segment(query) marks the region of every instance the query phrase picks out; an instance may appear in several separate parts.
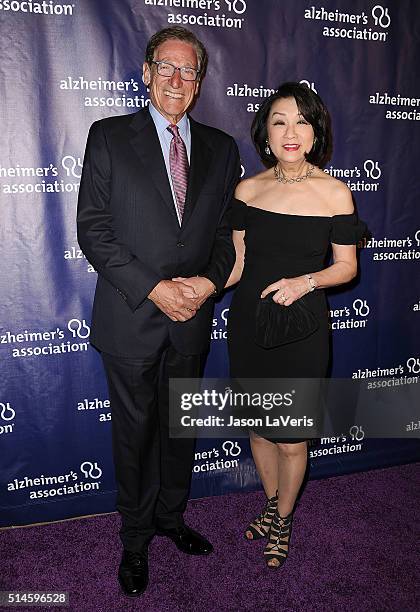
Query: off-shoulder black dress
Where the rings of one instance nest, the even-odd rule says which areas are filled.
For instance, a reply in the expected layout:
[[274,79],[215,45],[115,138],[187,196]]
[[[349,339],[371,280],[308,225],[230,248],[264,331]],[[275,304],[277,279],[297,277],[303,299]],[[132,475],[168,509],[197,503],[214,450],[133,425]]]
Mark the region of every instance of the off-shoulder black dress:
[[231,228],[245,231],[245,261],[242,277],[235,291],[230,307],[228,323],[228,347],[230,363],[230,373],[233,378],[321,378],[326,377],[329,360],[329,339],[328,308],[324,290],[315,290],[305,296],[306,304],[318,318],[319,329],[307,338],[275,348],[265,349],[255,343],[255,316],[257,304],[262,290],[270,284],[283,278],[288,278],[319,271],[324,268],[330,243],[346,245],[356,244],[366,232],[366,225],[359,220],[356,213],[330,217],[283,214],[257,208],[236,199],[232,202],[231,217]]

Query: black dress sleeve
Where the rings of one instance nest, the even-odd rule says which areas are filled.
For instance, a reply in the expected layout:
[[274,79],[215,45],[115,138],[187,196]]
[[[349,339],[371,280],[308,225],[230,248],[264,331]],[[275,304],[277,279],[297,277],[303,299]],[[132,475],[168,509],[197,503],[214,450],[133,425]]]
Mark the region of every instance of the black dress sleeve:
[[332,222],[330,236],[330,241],[335,244],[348,245],[356,244],[364,237],[368,235],[367,225],[362,221],[358,219],[357,213],[351,213],[353,214],[339,215],[332,216]]
[[231,204],[229,214],[229,221],[231,229],[238,230],[246,230],[246,221],[247,205],[242,201],[233,197]]

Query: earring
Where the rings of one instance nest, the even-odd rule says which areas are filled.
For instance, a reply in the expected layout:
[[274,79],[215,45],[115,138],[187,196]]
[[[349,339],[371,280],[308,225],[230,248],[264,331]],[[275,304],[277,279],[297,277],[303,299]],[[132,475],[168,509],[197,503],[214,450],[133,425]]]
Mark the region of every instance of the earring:
[[271,154],[271,150],[269,145],[268,138],[266,141],[266,145],[264,150],[267,155],[270,155]]
[[316,146],[317,141],[317,137],[314,137],[312,148]]

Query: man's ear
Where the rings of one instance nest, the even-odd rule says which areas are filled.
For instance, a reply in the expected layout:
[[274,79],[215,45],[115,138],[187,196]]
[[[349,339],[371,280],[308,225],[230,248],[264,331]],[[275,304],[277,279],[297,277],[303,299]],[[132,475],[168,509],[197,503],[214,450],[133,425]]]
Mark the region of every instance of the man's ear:
[[148,86],[150,83],[151,77],[151,73],[149,64],[146,62],[144,63],[143,64],[143,68],[142,79],[145,86]]

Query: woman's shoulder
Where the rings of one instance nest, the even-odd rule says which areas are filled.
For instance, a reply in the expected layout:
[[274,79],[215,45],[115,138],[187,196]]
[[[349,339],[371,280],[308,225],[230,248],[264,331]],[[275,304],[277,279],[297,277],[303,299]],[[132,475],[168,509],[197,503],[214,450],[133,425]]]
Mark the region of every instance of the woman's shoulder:
[[327,199],[331,215],[333,216],[338,215],[352,214],[354,211],[352,192],[345,183],[320,170],[317,174],[316,177],[320,179],[319,187],[322,192],[322,195]]
[[235,197],[245,203],[249,203],[253,201],[259,192],[264,181],[266,181],[270,171],[265,170],[251,177],[242,180],[237,186],[235,192]]

